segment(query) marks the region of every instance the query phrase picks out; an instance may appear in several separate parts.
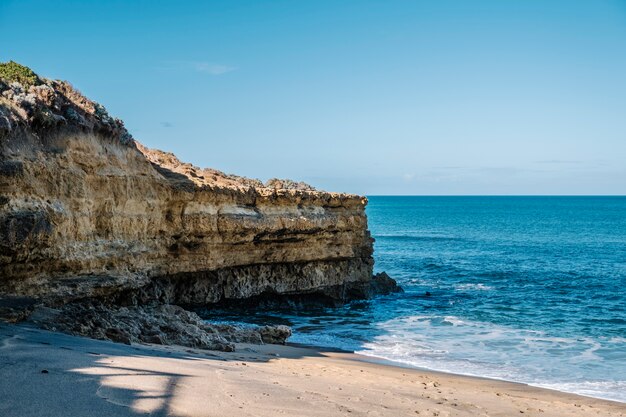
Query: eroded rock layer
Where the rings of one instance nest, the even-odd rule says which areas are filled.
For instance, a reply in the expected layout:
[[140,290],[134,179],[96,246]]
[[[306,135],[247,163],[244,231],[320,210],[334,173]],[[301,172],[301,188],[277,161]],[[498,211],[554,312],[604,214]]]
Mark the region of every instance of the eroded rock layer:
[[198,305],[270,295],[312,294],[337,301],[369,296],[372,272],[372,240],[367,229],[364,197],[316,191],[304,184],[273,179],[266,186],[260,182],[182,163],[171,154],[147,149],[132,139],[120,120],[111,118],[103,107],[87,99],[63,81],[39,80],[29,87],[0,80],[0,293],[60,303],[87,297],[118,298],[144,303],[150,301]]

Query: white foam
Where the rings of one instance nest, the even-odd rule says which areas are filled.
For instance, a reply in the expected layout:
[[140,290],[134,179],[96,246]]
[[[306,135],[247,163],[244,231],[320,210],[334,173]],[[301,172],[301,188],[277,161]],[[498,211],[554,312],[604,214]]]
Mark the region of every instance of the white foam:
[[467,283],[463,284],[458,284],[453,287],[457,290],[471,290],[484,291],[488,291],[493,290],[493,287],[480,283]]
[[529,385],[565,392],[575,393],[581,395],[626,403],[626,380],[620,380],[618,381],[584,381],[580,382],[542,383],[529,383]]
[[599,340],[588,338],[573,338],[549,336],[542,332],[461,319],[454,316],[432,316],[417,315],[397,318],[378,324],[380,334],[364,345],[356,353],[392,361],[415,367],[459,374],[512,381],[584,395],[626,402],[626,381],[618,378],[626,373],[626,364],[618,365],[602,358],[601,351],[605,346],[615,346],[614,338]]

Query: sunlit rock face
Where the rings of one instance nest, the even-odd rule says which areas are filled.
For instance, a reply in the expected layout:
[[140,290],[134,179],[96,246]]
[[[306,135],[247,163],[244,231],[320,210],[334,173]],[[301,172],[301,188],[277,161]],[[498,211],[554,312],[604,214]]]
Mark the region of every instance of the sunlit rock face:
[[366,226],[365,197],[317,191],[303,184],[277,179],[265,185],[260,182],[182,163],[171,154],[147,149],[132,139],[120,121],[109,116],[103,107],[87,99],[64,82],[40,80],[40,84],[27,87],[0,81],[0,293],[64,302],[83,297],[110,297],[131,302],[159,301],[195,305],[268,296],[292,296],[305,294],[340,302],[369,295],[372,272],[372,240]]

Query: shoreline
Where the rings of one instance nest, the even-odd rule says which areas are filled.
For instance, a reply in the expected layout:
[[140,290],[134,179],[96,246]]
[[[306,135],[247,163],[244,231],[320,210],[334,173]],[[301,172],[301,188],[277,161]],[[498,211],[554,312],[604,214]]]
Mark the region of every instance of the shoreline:
[[246,415],[255,416],[293,415],[312,416],[376,415],[385,416],[419,415],[436,416],[512,415],[549,416],[626,416],[626,404],[511,382],[403,367],[359,354],[289,345],[254,345],[238,344],[236,352],[220,352],[161,345],[126,345],[41,330],[29,326],[0,324],[0,398],[0,414],[8,417],[44,415],[52,417],[70,415],[131,416],[141,415],[204,416]]
[[599,397],[568,391],[556,389],[519,381],[471,374],[458,373],[447,371],[443,371],[422,367],[418,367],[384,358],[374,356],[370,356],[354,352],[350,352],[355,355],[359,356],[359,360],[380,364],[384,366],[389,366],[398,367],[404,369],[413,369],[418,371],[452,376],[461,377],[513,384],[550,391],[557,393],[567,394],[596,400],[607,401],[613,403],[622,405],[626,408],[626,401],[621,401],[607,398]]
[[444,371],[417,366],[376,356],[371,356],[355,351],[338,348],[308,344],[286,342],[286,345],[298,348],[309,349],[322,352],[350,354],[355,356],[359,360],[364,362],[404,369],[415,370],[420,372],[438,374],[446,376],[454,376],[514,384],[551,391],[558,393],[573,395],[591,399],[606,401],[622,405],[626,408],[626,401],[621,401],[613,399],[600,397],[546,387],[529,383],[513,380],[502,379],[493,377]]

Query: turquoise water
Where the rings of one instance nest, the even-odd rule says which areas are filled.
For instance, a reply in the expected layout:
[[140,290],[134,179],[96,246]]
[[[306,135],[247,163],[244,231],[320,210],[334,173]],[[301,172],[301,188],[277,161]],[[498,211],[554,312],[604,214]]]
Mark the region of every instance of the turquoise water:
[[286,322],[294,327],[293,342],[352,349],[363,354],[387,359],[422,368],[510,380],[592,396],[626,402],[626,197],[370,197],[367,211],[371,230],[375,240],[375,271],[386,271],[404,287],[405,293],[352,304],[342,308],[300,312],[256,312],[256,319]]

